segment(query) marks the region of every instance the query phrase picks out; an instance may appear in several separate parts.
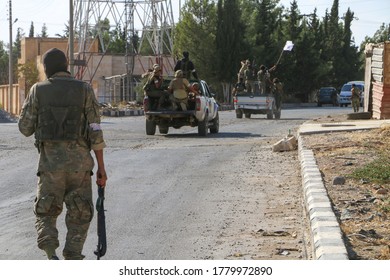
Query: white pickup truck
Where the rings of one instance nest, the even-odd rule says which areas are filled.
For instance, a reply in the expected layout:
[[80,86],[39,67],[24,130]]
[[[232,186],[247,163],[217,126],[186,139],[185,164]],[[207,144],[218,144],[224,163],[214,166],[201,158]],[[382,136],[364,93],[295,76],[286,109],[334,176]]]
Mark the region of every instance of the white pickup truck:
[[[219,117],[218,110],[219,106],[214,98],[214,95],[205,81],[201,80],[196,82],[200,85],[200,94],[191,99],[189,98],[187,111],[183,111],[173,110],[171,102],[167,99],[160,109],[154,109],[159,98],[156,98],[145,96],[144,101],[144,111],[146,119],[146,135],[155,135],[157,125],[161,134],[167,134],[170,126],[176,129],[186,126],[198,127],[198,135],[205,136],[208,134],[208,130],[212,133],[219,133]],[[165,79],[162,88],[162,96],[166,92],[170,79]],[[191,83],[196,81],[190,81]]]
[[235,112],[237,118],[241,118],[244,114],[246,118],[250,118],[252,114],[267,114],[267,119],[273,119],[274,115],[276,119],[280,119],[281,113],[281,108],[276,108],[275,100],[273,96],[268,94],[262,95],[259,93],[253,93],[241,93],[236,95],[233,99]]

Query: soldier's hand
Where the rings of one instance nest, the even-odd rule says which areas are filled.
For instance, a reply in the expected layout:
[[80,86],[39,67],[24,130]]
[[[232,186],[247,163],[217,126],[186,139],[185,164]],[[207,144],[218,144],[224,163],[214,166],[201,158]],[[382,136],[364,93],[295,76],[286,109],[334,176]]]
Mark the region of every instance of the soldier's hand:
[[106,185],[107,177],[106,173],[104,169],[98,168],[97,171],[96,178],[97,176],[96,183],[97,185],[103,187],[103,189]]

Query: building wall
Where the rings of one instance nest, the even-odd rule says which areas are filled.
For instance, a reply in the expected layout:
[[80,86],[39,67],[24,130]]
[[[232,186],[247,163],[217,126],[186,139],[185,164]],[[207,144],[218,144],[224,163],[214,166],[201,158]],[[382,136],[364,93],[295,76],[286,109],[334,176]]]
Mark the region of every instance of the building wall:
[[[88,65],[83,68],[83,74],[82,79],[90,83],[94,89],[96,96],[105,96],[105,79],[112,76],[123,75],[127,72],[126,65],[127,60],[125,56],[118,55],[114,56],[108,55],[102,55],[98,53],[98,43],[96,40],[87,54],[85,52],[85,61]],[[57,48],[68,54],[68,39],[58,38],[23,38],[21,41],[21,54],[17,64],[24,64],[29,61],[35,61],[39,74],[39,82],[46,79],[42,62],[42,57],[45,52],[52,48]],[[153,64],[158,63],[162,66],[164,76],[173,76],[173,70],[175,63],[174,58],[167,56],[163,57],[149,56],[135,56],[134,59],[133,77],[139,77],[153,67]],[[25,84],[25,79],[19,76],[18,84],[14,86],[11,108],[7,108],[6,102],[8,98],[4,92],[7,91],[6,86],[2,88],[0,93],[2,105],[5,110],[15,114],[19,114],[22,105],[28,93]],[[79,59],[77,52],[74,55],[75,60]],[[78,51],[78,44],[75,43],[74,49]],[[75,66],[75,72],[79,69]]]
[[366,76],[370,77],[370,86],[372,90],[371,98],[370,98],[372,106],[372,117],[375,119],[390,119],[390,42],[387,42],[379,44],[366,46],[366,52],[368,63],[365,64],[370,66],[366,70]]

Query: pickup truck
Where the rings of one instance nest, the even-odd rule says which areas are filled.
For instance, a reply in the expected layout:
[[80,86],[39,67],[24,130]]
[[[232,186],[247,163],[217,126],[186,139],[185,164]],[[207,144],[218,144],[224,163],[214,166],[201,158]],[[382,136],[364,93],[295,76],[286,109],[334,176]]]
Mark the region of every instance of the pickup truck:
[[276,108],[275,101],[274,97],[272,95],[268,94],[263,95],[257,92],[255,93],[248,93],[246,92],[235,95],[233,99],[235,112],[237,118],[242,118],[244,114],[246,118],[250,118],[252,114],[267,114],[267,119],[272,119],[275,115],[275,119],[280,119],[281,113],[281,108]]
[[[170,126],[176,129],[186,126],[197,127],[199,136],[207,136],[208,132],[213,133],[219,133],[219,123],[218,104],[214,98],[214,96],[206,82],[202,80],[196,81],[191,80],[190,83],[197,82],[199,85],[199,95],[189,98],[187,111],[175,110],[172,108],[172,104],[167,98],[160,108],[155,108],[159,98],[145,96],[143,102],[144,108],[144,112],[146,119],[146,135],[155,135],[156,131],[156,127],[158,127],[160,134],[167,134]],[[167,89],[171,79],[164,79],[161,94],[167,96]]]

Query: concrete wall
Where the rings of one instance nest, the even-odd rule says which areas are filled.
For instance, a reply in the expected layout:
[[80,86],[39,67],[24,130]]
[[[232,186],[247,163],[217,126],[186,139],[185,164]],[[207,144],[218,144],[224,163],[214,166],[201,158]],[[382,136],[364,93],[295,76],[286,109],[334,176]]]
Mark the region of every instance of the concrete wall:
[[370,92],[370,98],[372,110],[372,117],[375,119],[390,119],[390,42],[380,43],[382,44],[371,45],[366,46],[366,77],[369,77]]
[[14,115],[19,115],[24,99],[25,98],[21,99],[21,97],[19,93],[19,88],[18,84],[14,84],[13,87],[11,100],[11,104],[9,104],[9,85],[0,85],[0,108]]

